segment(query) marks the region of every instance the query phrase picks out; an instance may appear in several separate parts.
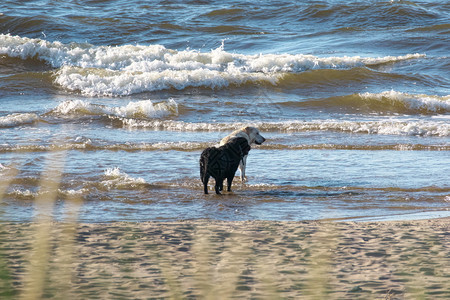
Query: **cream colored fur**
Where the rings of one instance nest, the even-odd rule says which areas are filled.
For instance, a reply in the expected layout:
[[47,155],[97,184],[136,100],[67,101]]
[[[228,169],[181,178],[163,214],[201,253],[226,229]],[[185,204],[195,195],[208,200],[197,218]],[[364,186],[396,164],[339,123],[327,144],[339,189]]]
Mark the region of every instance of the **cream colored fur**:
[[[234,131],[230,134],[222,139],[220,143],[221,146],[225,144],[232,139],[237,137],[241,137],[246,138],[250,146],[254,143],[258,144],[262,144],[265,140],[266,139],[262,136],[261,136],[258,129],[254,127],[247,126],[240,129]],[[240,164],[239,167],[241,174],[241,180],[243,183],[246,179],[245,175],[246,163],[247,155],[245,155]]]

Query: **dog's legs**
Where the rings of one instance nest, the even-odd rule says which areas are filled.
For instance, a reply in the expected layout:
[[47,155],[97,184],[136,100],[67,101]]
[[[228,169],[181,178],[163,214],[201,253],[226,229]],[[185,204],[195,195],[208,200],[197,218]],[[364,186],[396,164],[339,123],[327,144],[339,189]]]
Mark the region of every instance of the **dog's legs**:
[[244,156],[240,162],[239,167],[241,175],[240,174],[241,180],[241,182],[245,182],[246,180],[245,173],[246,163],[247,155],[244,155]]
[[221,187],[223,187],[223,179],[216,179],[215,190],[217,195],[218,194],[222,194],[220,193]]
[[210,175],[207,172],[202,179],[204,187],[204,194],[208,194],[208,183]]
[[231,187],[234,176],[234,173],[233,176],[228,177],[227,180],[227,191],[230,192],[231,192]]
[[221,180],[220,183],[219,187],[220,191],[223,191],[223,180]]

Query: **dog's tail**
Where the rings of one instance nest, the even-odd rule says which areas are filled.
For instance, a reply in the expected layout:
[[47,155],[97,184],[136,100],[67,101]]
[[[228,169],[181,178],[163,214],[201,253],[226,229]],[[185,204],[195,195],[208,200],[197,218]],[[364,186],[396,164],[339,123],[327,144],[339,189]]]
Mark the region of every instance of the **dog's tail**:
[[208,165],[210,160],[211,154],[217,148],[212,147],[208,147],[201,153],[200,162],[200,178],[203,183],[204,181],[208,171]]
[[209,149],[205,149],[202,153],[200,157],[200,162],[199,160],[200,168],[200,178],[202,182],[204,182],[205,174],[206,174],[207,158],[207,150]]
[[218,166],[217,161],[219,160],[221,152],[218,148],[214,147],[209,147],[204,150],[201,155],[200,160],[200,175],[202,182],[203,182],[206,177],[204,176],[212,175],[214,178],[214,175],[220,174],[221,170]]

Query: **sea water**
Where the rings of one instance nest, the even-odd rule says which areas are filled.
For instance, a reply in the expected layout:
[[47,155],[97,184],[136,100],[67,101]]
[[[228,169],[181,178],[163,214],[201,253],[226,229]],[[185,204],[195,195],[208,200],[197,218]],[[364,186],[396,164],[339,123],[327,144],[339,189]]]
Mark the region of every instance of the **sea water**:
[[[46,199],[43,177],[61,172],[51,215],[61,221],[71,210],[70,202],[75,198],[82,202],[77,211],[80,221],[90,222],[204,219],[235,220],[310,220],[325,219],[348,220],[384,220],[450,216],[450,4],[446,1],[220,1],[43,1],[34,0],[25,2],[5,1],[0,2],[0,127],[1,221],[29,221],[39,214],[35,199]],[[253,145],[249,155],[245,184],[236,176],[231,193],[203,195],[198,159],[203,148],[215,145],[232,131],[245,126],[257,126],[267,141],[261,146]]]

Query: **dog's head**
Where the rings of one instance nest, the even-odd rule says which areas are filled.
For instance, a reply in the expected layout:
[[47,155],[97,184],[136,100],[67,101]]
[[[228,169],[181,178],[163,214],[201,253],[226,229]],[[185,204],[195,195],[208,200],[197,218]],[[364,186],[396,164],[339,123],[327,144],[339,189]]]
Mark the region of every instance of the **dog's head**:
[[261,145],[266,139],[262,136],[261,136],[259,131],[257,128],[253,127],[245,127],[245,129],[244,129],[250,140],[250,144],[255,143],[259,145]]

